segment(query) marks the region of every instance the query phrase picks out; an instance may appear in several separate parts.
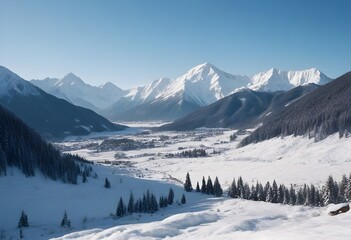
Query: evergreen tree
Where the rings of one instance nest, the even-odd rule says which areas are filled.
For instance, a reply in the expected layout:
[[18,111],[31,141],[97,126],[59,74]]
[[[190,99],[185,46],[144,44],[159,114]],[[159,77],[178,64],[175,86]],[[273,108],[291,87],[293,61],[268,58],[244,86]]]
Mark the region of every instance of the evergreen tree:
[[[237,189],[235,179],[234,177],[233,180],[228,190],[228,196],[232,198],[236,198],[238,197],[237,193]],[[204,182],[204,179],[203,180]]]
[[201,191],[199,186],[199,182],[197,182],[196,188],[196,192],[200,192]]
[[209,175],[208,178],[206,186],[207,193],[208,195],[211,194],[211,195],[214,194],[214,190],[211,178],[210,177]]
[[191,192],[193,190],[190,177],[189,173],[187,173],[186,178],[184,185],[184,190],[188,192]]
[[214,195],[217,197],[218,197],[222,196],[223,192],[223,191],[219,182],[218,177],[216,177],[214,183],[213,187],[214,191]]
[[273,202],[273,191],[272,187],[269,186],[268,190],[267,191],[266,198],[266,202],[274,203]]
[[278,203],[283,203],[284,199],[284,195],[285,187],[282,183],[280,186],[279,184],[278,193]]
[[87,182],[87,178],[86,171],[83,171],[82,176],[82,182],[85,183]]
[[174,201],[174,192],[172,188],[170,188],[169,191],[167,200],[167,204],[172,205]]
[[123,217],[126,213],[126,207],[123,201],[122,196],[119,201],[117,206],[116,215],[118,218]]
[[284,189],[284,193],[283,202],[281,203],[286,204],[290,204],[290,200],[289,189],[287,188]]
[[67,213],[65,210],[63,218],[61,222],[61,227],[66,227],[70,228],[71,227],[71,223],[69,219],[68,218]]
[[132,214],[134,211],[134,204],[135,206],[134,201],[134,197],[132,192],[131,191],[130,195],[127,208],[127,212],[130,214]]
[[181,204],[185,204],[186,203],[186,199],[184,193],[181,198]]
[[[268,192],[271,187],[270,183],[268,180],[267,182],[263,190],[264,190],[264,201],[267,201],[267,196]],[[273,197],[272,195],[271,198]]]
[[18,225],[18,228],[27,227],[29,227],[28,218],[28,216],[24,213],[26,212],[22,211],[21,214]]
[[258,201],[265,201],[265,198],[264,189],[261,183],[258,183],[257,190],[256,189],[257,193],[257,197]]
[[110,182],[106,176],[105,181],[104,187],[106,188],[110,188],[111,187]]
[[346,192],[348,184],[348,180],[345,174],[342,177],[342,179],[339,185],[339,201],[342,202],[346,201],[347,195],[346,197]]
[[249,185],[246,183],[245,182],[242,193],[242,198],[244,199],[248,199],[246,200],[250,199],[250,196],[251,194]]
[[325,206],[331,203],[336,203],[335,194],[336,191],[334,183],[333,177],[330,175],[325,185],[323,186],[322,191],[323,205],[325,205]]
[[151,194],[150,199],[150,213],[154,213],[154,212],[158,211],[158,204],[156,198],[154,194]]
[[203,177],[202,181],[201,192],[203,193],[207,193],[207,188],[205,178]]
[[351,172],[348,178],[348,181],[347,186],[345,192],[345,197],[347,201],[351,201]]
[[292,185],[292,183],[289,190],[289,196],[290,198],[289,205],[295,205],[296,201],[296,194],[294,189]]
[[276,182],[274,179],[272,186],[272,203],[278,203],[278,187]]
[[302,205],[304,204],[303,189],[300,188],[297,193],[296,198],[295,206],[296,205]]
[[243,180],[241,176],[239,176],[237,183],[237,194],[239,198],[243,198],[244,192],[244,185]]

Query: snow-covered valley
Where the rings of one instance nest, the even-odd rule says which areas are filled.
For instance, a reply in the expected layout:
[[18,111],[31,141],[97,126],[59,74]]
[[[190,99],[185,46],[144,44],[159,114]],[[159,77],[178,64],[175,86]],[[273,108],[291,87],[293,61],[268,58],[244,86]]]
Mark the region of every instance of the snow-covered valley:
[[[55,144],[63,151],[80,155],[96,163],[92,166],[98,177],[89,177],[85,184],[80,178],[78,185],[65,184],[46,179],[38,173],[36,177],[27,178],[16,169],[10,169],[6,177],[0,177],[0,189],[5,189],[5,194],[0,194],[0,239],[17,239],[20,235],[17,227],[18,219],[23,209],[28,215],[30,226],[22,230],[25,239],[187,239],[348,239],[351,233],[348,227],[351,222],[350,212],[332,217],[327,214],[327,207],[293,206],[227,198],[226,193],[220,198],[209,195],[185,192],[182,185],[187,171],[190,174],[193,186],[205,176],[217,177],[226,192],[234,176],[242,176],[244,180],[250,183],[271,181],[275,180],[279,183],[300,185],[313,183],[320,188],[330,174],[339,182],[343,174],[351,173],[351,159],[350,138],[339,138],[337,134],[315,143],[313,139],[298,137],[277,138],[237,149],[238,142],[246,135],[239,135],[234,142],[229,140],[233,130],[223,129],[204,129],[188,132],[154,132],[135,128],[115,135],[104,136],[101,134],[89,137],[67,139]],[[120,197],[127,203],[131,190],[137,199],[148,189],[158,198],[168,193],[170,187],[175,191],[175,201],[179,201],[184,192],[187,202],[183,205],[176,203],[153,214],[137,213],[116,219],[113,217]],[[179,156],[181,152],[194,149],[204,149],[208,156],[193,158]],[[129,139],[133,140],[130,150],[123,150],[115,139]],[[65,210],[71,222],[71,228],[59,227]],[[112,184],[110,189],[103,188],[106,176]],[[148,124],[139,123],[144,127]],[[7,188],[13,185],[17,188]]]

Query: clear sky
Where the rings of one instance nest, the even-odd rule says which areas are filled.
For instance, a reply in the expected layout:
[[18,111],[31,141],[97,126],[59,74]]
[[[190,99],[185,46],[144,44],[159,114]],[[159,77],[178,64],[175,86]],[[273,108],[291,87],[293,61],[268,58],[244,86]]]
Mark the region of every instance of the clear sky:
[[74,73],[90,84],[97,85],[109,81],[125,89],[135,86],[145,84],[164,76],[172,78],[178,77],[192,67],[205,62],[209,62],[230,73],[251,75],[274,67],[286,70],[297,70],[316,67],[330,77],[336,77],[351,70],[351,1],[347,0],[265,0],[224,1],[220,0],[127,0],[123,1],[111,0],[56,0],[34,0],[28,1],[0,0],[0,64],[15,72],[26,79],[52,77],[62,77],[69,72]]

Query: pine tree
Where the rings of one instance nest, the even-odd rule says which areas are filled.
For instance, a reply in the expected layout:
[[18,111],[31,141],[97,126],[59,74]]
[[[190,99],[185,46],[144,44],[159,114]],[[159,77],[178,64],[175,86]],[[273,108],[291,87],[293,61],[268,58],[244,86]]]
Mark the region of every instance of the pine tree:
[[170,188],[169,191],[167,200],[167,204],[172,205],[174,201],[174,192],[172,188]]
[[116,215],[118,218],[123,217],[126,213],[126,208],[122,198],[122,196],[119,201],[117,206]]
[[197,182],[196,188],[196,192],[200,192],[201,191],[199,186],[199,182]]
[[281,203],[285,204],[289,204],[290,202],[290,200],[289,189],[287,188],[284,189],[284,193],[283,202]]
[[271,204],[273,201],[273,191],[272,187],[269,186],[269,187],[267,191],[266,198],[266,202],[270,202]]
[[257,197],[258,201],[265,201],[265,198],[264,189],[261,183],[258,183],[257,192]]
[[134,204],[135,206],[134,201],[134,197],[132,192],[131,191],[130,195],[127,208],[127,212],[130,214],[132,214],[134,211]]
[[335,194],[336,190],[335,189],[333,177],[330,175],[325,185],[323,186],[322,191],[323,205],[328,205],[331,203],[336,203]]
[[87,178],[86,171],[83,171],[82,176],[82,182],[85,183],[87,182]]
[[346,201],[347,196],[346,196],[347,194],[346,193],[348,184],[348,180],[345,174],[342,177],[342,179],[339,186],[339,201],[343,202]]
[[302,205],[304,204],[303,189],[300,188],[297,193],[296,198],[295,206],[296,205]]
[[181,198],[181,204],[185,204],[186,203],[186,199],[184,193]]
[[282,183],[280,186],[279,184],[278,193],[278,203],[283,203],[284,199],[284,195],[285,187]]
[[223,191],[219,182],[218,177],[216,177],[214,183],[213,187],[214,191],[214,195],[217,197],[218,197],[222,196],[223,192]]
[[351,201],[351,172],[348,178],[348,181],[347,186],[345,192],[345,196],[347,201]]
[[[235,179],[234,177],[233,180],[228,190],[228,196],[232,198],[236,198],[238,197],[237,193],[237,189]],[[204,179],[203,180],[204,182]]]
[[68,218],[67,213],[65,210],[63,218],[61,222],[61,227],[66,227],[70,228],[71,227],[71,223],[69,219]]
[[296,201],[296,194],[294,189],[292,185],[292,183],[289,190],[289,195],[290,199],[289,201],[289,205],[295,205]]
[[22,211],[21,214],[18,225],[18,228],[27,227],[29,227],[28,218],[28,216],[24,213],[26,212]]
[[203,175],[201,190],[202,193],[207,193],[207,189],[206,182],[204,177]]
[[104,187],[106,188],[110,188],[111,187],[110,182],[106,176],[105,181]]
[[184,190],[188,192],[191,192],[193,190],[190,177],[189,173],[187,173],[186,178],[184,185]]
[[244,184],[241,176],[239,176],[237,183],[237,194],[239,198],[243,198],[244,192]]
[[210,195],[214,194],[214,191],[212,181],[209,175],[206,186],[207,193],[208,195],[212,194]]
[[272,186],[272,203],[278,203],[278,187],[276,182],[274,179]]

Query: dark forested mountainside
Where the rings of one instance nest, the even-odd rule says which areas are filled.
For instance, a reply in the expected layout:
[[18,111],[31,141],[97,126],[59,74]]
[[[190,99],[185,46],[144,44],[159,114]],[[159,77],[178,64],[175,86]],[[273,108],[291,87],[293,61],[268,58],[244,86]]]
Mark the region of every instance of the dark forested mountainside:
[[244,146],[251,143],[258,142],[279,136],[298,135],[309,135],[309,137],[314,137],[317,141],[324,138],[329,135],[338,132],[341,138],[351,131],[351,72],[349,72],[327,84],[317,89],[311,93],[290,104],[282,111],[279,114],[269,117],[265,123],[242,141],[240,145]]
[[286,92],[281,91],[272,93],[266,92],[258,92],[247,89],[241,91],[230,95],[210,105],[204,107],[188,115],[169,124],[160,127],[159,130],[169,130],[184,131],[191,130],[202,127],[214,128],[233,127],[237,128],[250,127],[263,122],[267,116],[277,114],[288,104],[302,96],[318,88],[319,86],[312,84],[304,86],[300,86]]
[[80,175],[80,166],[73,160],[85,161],[81,157],[66,154],[62,154],[51,145],[42,140],[40,136],[26,125],[9,111],[0,106],[0,175],[7,175],[7,168],[12,166],[17,167],[27,176],[34,176],[37,169],[44,175],[54,180],[61,180],[64,182],[76,184],[77,182],[77,176]]

